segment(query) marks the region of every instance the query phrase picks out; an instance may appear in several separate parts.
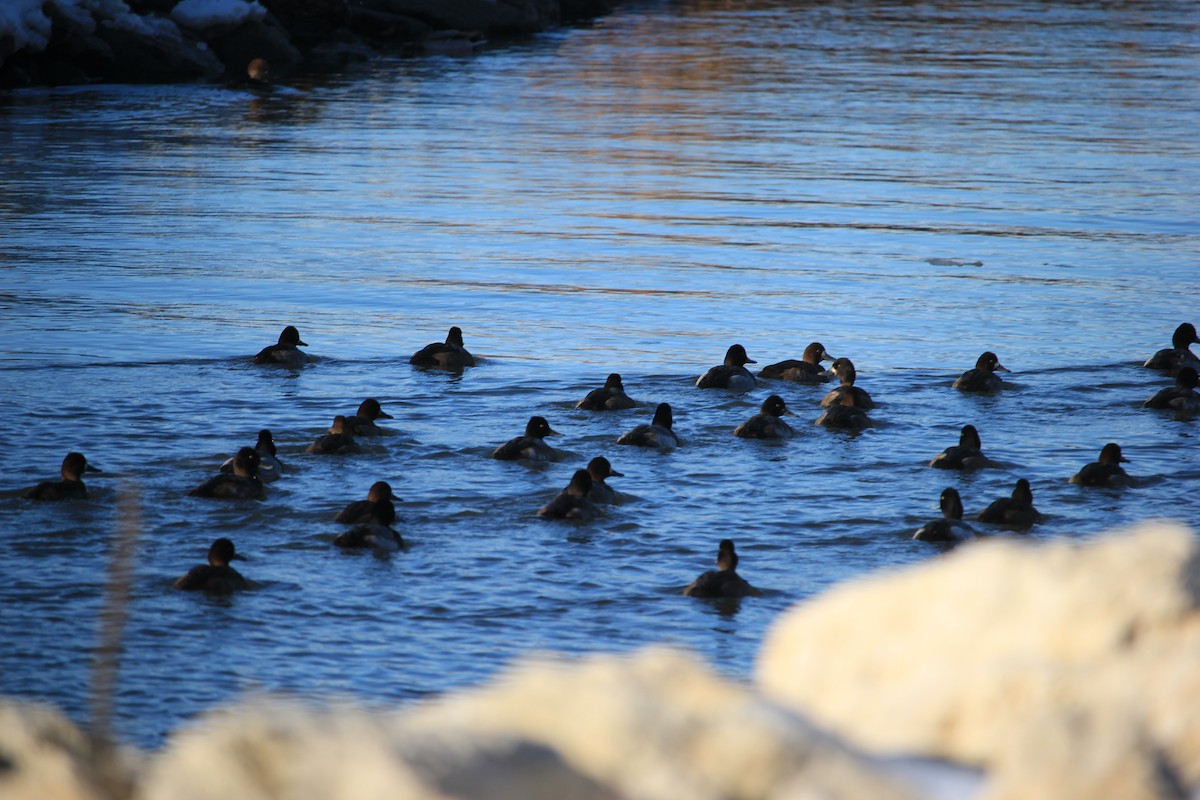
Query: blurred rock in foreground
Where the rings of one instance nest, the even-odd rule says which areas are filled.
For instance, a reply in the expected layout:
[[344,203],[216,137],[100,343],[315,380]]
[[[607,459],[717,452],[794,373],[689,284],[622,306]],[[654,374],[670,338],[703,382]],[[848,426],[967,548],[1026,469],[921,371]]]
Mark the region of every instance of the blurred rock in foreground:
[[850,582],[792,610],[775,623],[761,651],[756,675],[764,691],[853,742],[878,752],[920,753],[982,766],[991,774],[986,800],[1156,799],[1185,797],[1200,784],[1200,547],[1190,531],[1169,525],[1146,525],[1127,535],[1113,535],[1086,543],[1058,542],[1040,545],[1011,541],[980,542],[918,567]]

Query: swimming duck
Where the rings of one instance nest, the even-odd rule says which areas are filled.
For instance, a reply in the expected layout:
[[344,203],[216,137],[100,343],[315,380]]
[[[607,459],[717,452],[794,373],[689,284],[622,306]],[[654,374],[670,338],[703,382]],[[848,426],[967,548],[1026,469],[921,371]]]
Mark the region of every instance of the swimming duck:
[[357,436],[380,436],[384,431],[374,423],[379,419],[392,419],[392,416],[383,411],[378,400],[374,398],[368,398],[359,405],[356,414],[346,417],[346,424],[349,434]]
[[465,349],[461,329],[457,326],[452,326],[449,331],[444,343],[431,343],[412,355],[409,363],[421,367],[442,369],[452,371],[461,371],[466,367],[475,366],[475,358]]
[[743,346],[739,344],[734,344],[728,348],[723,364],[711,368],[698,378],[695,385],[700,388],[720,388],[743,392],[753,389],[757,384],[756,378],[743,365],[758,363],[749,358]]
[[856,394],[852,392],[842,393],[836,404],[829,407],[815,420],[815,424],[828,427],[852,430],[860,430],[870,425],[870,418],[864,409],[856,405]]
[[981,451],[981,442],[977,429],[972,425],[963,425],[961,430],[959,444],[947,448],[929,462],[929,466],[942,469],[949,469],[967,471],[973,471],[987,466],[988,460]]
[[1190,349],[1190,344],[1200,343],[1200,338],[1194,325],[1186,322],[1178,326],[1172,336],[1172,347],[1160,350],[1144,363],[1143,367],[1167,371],[1171,374],[1175,374],[1182,366],[1191,366],[1195,369],[1200,370],[1200,357],[1196,356]]
[[1070,483],[1087,486],[1118,488],[1130,485],[1132,480],[1120,464],[1129,460],[1123,456],[1120,446],[1115,443],[1108,443],[1102,449],[1097,461],[1086,465],[1070,479]]
[[255,357],[255,362],[261,364],[269,364],[274,363],[293,368],[301,366],[308,362],[308,356],[299,350],[298,346],[308,346],[301,339],[297,328],[290,325],[283,329],[276,344],[263,348]]
[[241,447],[234,457],[232,473],[221,472],[190,492],[189,496],[232,499],[266,499],[265,489],[257,474],[261,458],[257,451],[250,447]]
[[208,551],[207,564],[195,566],[184,575],[178,578],[173,584],[176,589],[192,591],[203,591],[210,594],[229,594],[235,591],[249,588],[249,582],[235,569],[228,564],[233,560],[246,560],[236,552],[234,545],[230,539],[222,537],[214,540]]
[[967,524],[962,521],[963,507],[959,493],[953,488],[945,488],[940,497],[939,504],[943,517],[928,522],[916,531],[913,538],[921,541],[958,543],[970,539],[975,538],[976,534]]
[[788,409],[783,399],[777,395],[770,395],[762,404],[759,412],[735,428],[733,432],[735,436],[746,438],[789,438],[795,434],[787,422],[781,419],[782,416],[797,416]]
[[561,491],[547,504],[537,512],[540,517],[550,519],[567,519],[587,521],[598,515],[599,509],[589,497],[589,493],[593,487],[593,481],[587,469],[575,470],[567,487]]
[[673,413],[670,405],[666,403],[660,403],[656,409],[651,423],[639,425],[617,438],[617,444],[656,448],[663,452],[673,450],[678,444],[678,440],[672,429],[673,423]]
[[392,488],[386,481],[377,481],[371,485],[366,499],[351,502],[334,517],[334,521],[345,523],[356,523],[368,521],[372,518],[376,505],[383,500],[399,499],[394,496]]
[[612,373],[608,377],[603,387],[592,390],[576,404],[575,409],[595,411],[614,410],[633,408],[637,404],[625,392],[620,374]]
[[739,598],[762,594],[738,575],[736,570],[739,560],[733,540],[725,539],[719,542],[716,570],[707,571],[696,578],[682,593],[686,596],[704,598]]
[[838,358],[832,362],[829,371],[839,378],[840,385],[825,395],[820,403],[822,407],[829,408],[840,404],[843,396],[848,394],[853,396],[853,406],[864,411],[875,407],[875,405],[869,393],[855,385],[856,377],[856,367],[849,358]]
[[591,488],[588,494],[588,499],[597,504],[613,504],[617,498],[617,492],[604,481],[609,477],[623,477],[623,473],[618,472],[612,468],[608,458],[600,456],[592,459],[587,466],[588,473],[591,478]]
[[1034,508],[1032,491],[1028,480],[1022,478],[1017,481],[1010,497],[995,500],[976,516],[980,521],[997,524],[1014,529],[1026,530],[1041,518],[1039,512]]
[[546,418],[539,416],[534,416],[529,419],[523,435],[514,438],[498,447],[492,454],[493,458],[501,460],[515,460],[524,459],[537,462],[557,461],[557,453],[544,442],[544,437],[562,435],[550,428]]
[[814,341],[807,346],[800,360],[790,359],[766,366],[758,373],[759,377],[786,380],[801,383],[812,384],[825,382],[829,380],[829,374],[820,367],[820,362],[827,360],[834,360],[832,356],[826,352],[822,344]]
[[1190,366],[1182,366],[1176,374],[1174,386],[1163,389],[1144,402],[1144,407],[1158,409],[1172,409],[1186,413],[1190,413],[1200,410],[1200,395],[1196,390],[1198,383],[1198,375],[1197,370]]
[[346,417],[342,415],[336,415],[329,432],[320,436],[311,444],[307,447],[305,452],[311,454],[326,454],[341,455],[359,452],[360,449],[349,428]]
[[101,470],[89,464],[83,454],[76,452],[69,452],[64,459],[60,469],[61,481],[44,481],[24,491],[22,496],[28,499],[46,501],[55,501],[71,499],[86,499],[88,495],[81,477],[84,472],[101,472]]
[[[257,471],[257,478],[264,483],[268,483],[278,480],[283,474],[283,465],[276,455],[277,450],[270,429],[261,429],[254,448],[261,458]],[[221,465],[220,471],[224,473],[232,473],[234,469],[234,457],[230,457]]]
[[992,393],[1000,390],[1003,386],[1003,382],[996,372],[1010,372],[999,361],[997,355],[990,350],[980,355],[974,368],[966,371],[953,383],[953,387],[967,392],[982,393]]
[[394,506],[388,498],[377,501],[366,519],[358,522],[335,538],[333,544],[338,547],[346,549],[362,549],[369,548],[381,551],[395,552],[404,548],[405,544],[400,534],[392,527],[396,518]]

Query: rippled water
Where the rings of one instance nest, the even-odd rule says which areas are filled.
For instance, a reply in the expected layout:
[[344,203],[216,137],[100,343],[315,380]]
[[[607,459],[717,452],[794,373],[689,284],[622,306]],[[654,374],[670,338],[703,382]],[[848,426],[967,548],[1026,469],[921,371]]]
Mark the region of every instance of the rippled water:
[[[1139,365],[1197,311],[1200,16],[1194,3],[631,3],[589,28],[563,30],[467,60],[380,61],[262,98],[206,86],[72,88],[0,94],[0,424],[6,430],[0,503],[0,693],[50,700],[85,721],[88,669],[120,497],[140,508],[141,531],[117,705],[120,734],[150,747],[192,715],[250,689],[350,697],[390,705],[480,681],[525,651],[621,651],[655,641],[691,647],[728,676],[748,677],[764,630],[784,608],[853,575],[936,557],[938,549],[909,539],[947,485],[960,488],[969,516],[1027,476],[1046,519],[1030,536],[1080,538],[1149,517],[1200,518],[1196,423],[1139,407],[1167,379]],[[811,426],[823,388],[771,383],[745,396],[694,389],[693,380],[739,341],[760,364],[797,357],[812,339],[857,363],[860,384],[879,400],[874,427],[856,437]],[[264,426],[274,431],[289,472],[262,503],[204,501],[185,494]],[[338,552],[333,513],[381,478],[396,486],[409,552],[386,558]],[[544,522],[534,514],[594,454],[612,460],[627,500],[591,524]],[[259,589],[221,600],[177,592],[170,586],[221,534],[234,538]],[[369,395],[393,415],[390,434],[350,458],[306,456],[307,443]],[[743,575],[767,594],[729,605],[681,598],[680,588],[712,563],[721,537],[737,540]],[[33,505],[16,490],[54,476],[67,450],[82,450],[105,474],[89,478],[90,502]],[[560,431],[561,461],[539,468],[487,458],[538,413]],[[1139,486],[1124,492],[1078,489],[1066,480],[1110,439],[1122,443]],[[482,364],[460,376],[414,371],[406,358],[457,323]],[[799,414],[797,438],[780,444],[737,440],[730,431],[774,391]],[[999,467],[963,477],[924,466],[971,422]],[[667,456],[613,444],[666,400],[685,444]],[[297,324],[317,361],[298,373],[249,362],[287,324]],[[989,348],[1013,371],[999,397],[961,396],[949,384]],[[617,370],[640,408],[609,414],[575,412],[574,402]]]

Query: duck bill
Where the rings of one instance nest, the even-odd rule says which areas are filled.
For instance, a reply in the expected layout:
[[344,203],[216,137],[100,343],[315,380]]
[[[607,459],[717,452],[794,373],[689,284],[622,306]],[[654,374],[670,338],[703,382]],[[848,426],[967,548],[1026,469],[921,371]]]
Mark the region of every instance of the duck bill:
[[997,363],[994,368],[994,371],[1007,373],[1012,372],[1007,368],[1001,364]]
[[91,472],[102,473],[102,470],[94,466],[89,463],[85,466],[84,471],[87,472]]

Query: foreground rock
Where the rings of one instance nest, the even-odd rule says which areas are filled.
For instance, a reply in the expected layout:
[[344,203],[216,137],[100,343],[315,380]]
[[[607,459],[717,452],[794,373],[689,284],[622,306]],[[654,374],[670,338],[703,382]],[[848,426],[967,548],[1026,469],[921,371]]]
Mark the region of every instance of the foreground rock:
[[1200,786],[1200,547],[1188,530],[1163,524],[1081,545],[1063,542],[1041,545],[995,541],[964,547],[931,564],[848,583],[790,612],[771,630],[756,669],[763,690],[851,740],[880,752],[927,753],[985,767],[991,775],[986,800],[1102,798],[1142,799],[1183,798]]
[[868,761],[814,731],[800,719],[715,676],[686,655],[652,649],[633,658],[595,657],[576,663],[528,664],[483,689],[453,696],[406,713],[373,716],[346,710],[321,712],[275,702],[212,716],[193,731],[181,735],[154,763],[144,786],[144,797],[197,800],[291,798],[496,798],[563,800],[774,798],[780,800],[914,797],[882,775]]

